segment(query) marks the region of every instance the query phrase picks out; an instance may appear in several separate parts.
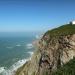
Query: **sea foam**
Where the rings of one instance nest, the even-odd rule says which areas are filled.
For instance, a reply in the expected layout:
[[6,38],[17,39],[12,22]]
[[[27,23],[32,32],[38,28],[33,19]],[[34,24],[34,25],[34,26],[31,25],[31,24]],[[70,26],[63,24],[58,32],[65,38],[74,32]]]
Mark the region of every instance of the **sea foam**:
[[18,47],[22,45],[18,44],[15,46],[19,46]]
[[29,51],[28,53],[31,55],[33,55],[33,52]]
[[1,73],[6,69],[4,67],[0,67],[0,73]]
[[5,48],[11,49],[14,47],[7,47]]
[[33,45],[31,43],[26,45],[27,49],[29,49],[33,48]]
[[[4,67],[0,67],[0,74],[3,75],[14,75],[18,68],[19,68],[24,65],[27,61],[31,59],[31,57],[27,59],[25,59],[19,60],[19,61],[15,63],[8,69]],[[32,57],[33,52],[28,52]]]

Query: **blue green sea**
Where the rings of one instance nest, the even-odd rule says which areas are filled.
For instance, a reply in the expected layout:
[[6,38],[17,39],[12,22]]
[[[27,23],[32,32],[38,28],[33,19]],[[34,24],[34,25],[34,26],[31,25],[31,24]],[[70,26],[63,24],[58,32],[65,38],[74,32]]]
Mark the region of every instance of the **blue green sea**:
[[13,75],[14,70],[15,71],[21,66],[28,60],[29,60],[29,59],[33,53],[35,49],[32,43],[34,43],[32,42],[36,40],[36,35],[37,37],[38,33],[32,33],[34,32],[30,33],[29,32],[27,33],[0,33],[0,75]]

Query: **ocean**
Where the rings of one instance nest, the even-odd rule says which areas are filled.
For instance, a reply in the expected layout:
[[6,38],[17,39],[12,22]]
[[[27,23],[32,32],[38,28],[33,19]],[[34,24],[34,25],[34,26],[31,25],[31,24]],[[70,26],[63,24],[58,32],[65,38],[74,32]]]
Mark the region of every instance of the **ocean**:
[[14,33],[8,33],[10,34],[4,33],[6,35],[1,34],[3,35],[0,35],[0,75],[13,75],[14,71],[15,71],[21,66],[28,60],[29,60],[31,56],[35,50],[34,46],[32,45],[33,41],[34,41],[38,38],[35,37],[39,34],[37,33],[38,34],[34,33],[35,34],[31,33],[25,33],[21,34],[23,33],[18,33],[17,35],[17,32],[14,36]]

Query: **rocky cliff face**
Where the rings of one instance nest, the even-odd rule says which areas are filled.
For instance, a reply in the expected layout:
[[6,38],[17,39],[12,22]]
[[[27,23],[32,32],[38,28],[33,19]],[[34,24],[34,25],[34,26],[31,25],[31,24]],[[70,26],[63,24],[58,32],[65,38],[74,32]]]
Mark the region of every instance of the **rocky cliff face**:
[[25,64],[21,68],[17,70],[16,75],[51,75],[52,73],[53,72],[57,70],[57,68],[60,68],[58,67],[63,66],[63,64],[67,63],[67,62],[75,57],[75,35],[74,33],[72,34],[65,35],[53,36],[53,37],[48,34],[46,34],[39,40],[37,45],[38,47],[37,51],[35,52],[34,53],[30,61],[29,61]]

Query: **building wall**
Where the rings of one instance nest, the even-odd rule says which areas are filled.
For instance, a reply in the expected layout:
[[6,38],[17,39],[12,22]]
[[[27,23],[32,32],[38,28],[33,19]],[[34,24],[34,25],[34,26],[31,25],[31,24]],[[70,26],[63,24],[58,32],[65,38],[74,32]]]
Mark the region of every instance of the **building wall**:
[[75,24],[75,21],[72,21],[72,24]]

